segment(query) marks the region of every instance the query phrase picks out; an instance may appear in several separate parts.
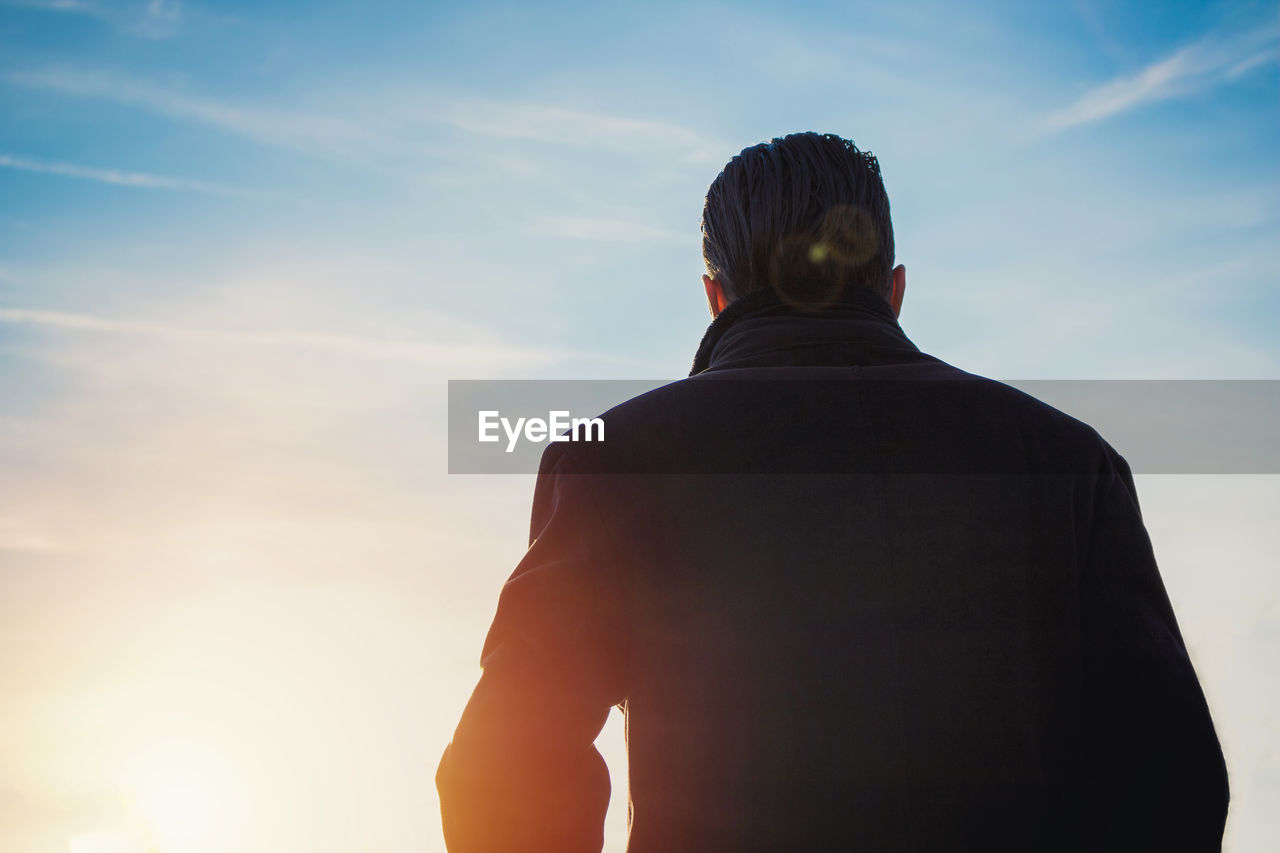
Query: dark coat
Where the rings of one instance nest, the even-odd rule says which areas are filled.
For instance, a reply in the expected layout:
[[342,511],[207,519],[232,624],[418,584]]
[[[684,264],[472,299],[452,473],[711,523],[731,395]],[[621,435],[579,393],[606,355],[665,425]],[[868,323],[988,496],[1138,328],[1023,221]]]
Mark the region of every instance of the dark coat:
[[630,852],[1046,850],[1207,851],[1220,848],[1228,800],[1226,770],[1214,728],[1158,572],[1128,465],[1092,428],[1006,385],[964,373],[916,349],[879,296],[859,289],[820,311],[804,311],[759,294],[733,303],[709,328],[692,375],[606,412],[606,442],[550,444],[535,489],[530,549],[505,586],[482,654],[483,673],[436,775],[450,851],[599,851],[609,790],[606,768],[592,745],[612,705],[625,710],[630,769]]

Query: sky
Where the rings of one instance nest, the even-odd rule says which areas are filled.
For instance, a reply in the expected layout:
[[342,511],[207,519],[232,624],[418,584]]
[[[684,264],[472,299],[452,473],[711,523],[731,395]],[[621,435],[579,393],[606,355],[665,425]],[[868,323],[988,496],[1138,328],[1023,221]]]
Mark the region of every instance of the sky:
[[[1280,8],[1273,2],[1007,2],[520,4],[0,0],[0,849],[81,853],[443,851],[432,774],[479,671],[478,656],[499,588],[525,550],[532,477],[446,474],[446,380],[682,377],[707,322],[697,230],[704,191],[724,163],[742,148],[790,131],[835,131],[880,157],[908,284],[901,325],[921,349],[968,370],[1001,379],[1280,379],[1280,157]],[[1263,852],[1280,846],[1280,581],[1274,573],[1280,481],[1275,475],[1139,475],[1144,518],[1227,754],[1234,796],[1226,849]],[[625,848],[625,755],[616,711],[599,740],[615,779],[605,850]]]

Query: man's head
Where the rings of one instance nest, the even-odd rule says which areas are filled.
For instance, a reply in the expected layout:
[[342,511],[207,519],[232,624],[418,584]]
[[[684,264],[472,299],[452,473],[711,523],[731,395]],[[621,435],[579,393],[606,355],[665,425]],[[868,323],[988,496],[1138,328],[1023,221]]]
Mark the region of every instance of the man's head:
[[889,204],[875,156],[857,149],[851,141],[829,134],[795,133],[744,149],[727,164],[708,189],[702,219],[703,253],[709,275],[703,277],[714,314],[735,298],[770,287],[786,298],[806,302],[825,302],[848,286],[864,286],[882,295],[899,311],[906,270],[894,267],[894,243]]

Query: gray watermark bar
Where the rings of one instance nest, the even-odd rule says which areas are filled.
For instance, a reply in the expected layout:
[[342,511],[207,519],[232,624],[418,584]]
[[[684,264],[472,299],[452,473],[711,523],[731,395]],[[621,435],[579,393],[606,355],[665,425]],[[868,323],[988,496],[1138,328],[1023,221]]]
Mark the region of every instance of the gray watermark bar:
[[[1280,474],[1280,380],[1006,380],[1007,384],[1093,427],[1125,457],[1135,474]],[[668,384],[675,380],[451,380],[448,384],[448,471],[455,474],[536,474],[543,451],[550,443],[596,445],[635,440],[634,434],[611,432],[608,410],[632,398]],[[853,398],[873,387],[883,407],[899,396],[918,400],[934,391],[951,394],[963,379],[919,380],[849,378],[817,381],[847,386],[822,390],[821,399]],[[770,390],[766,385],[783,381],[723,379],[702,384],[699,393],[750,393],[764,399],[804,399],[802,385],[793,380]],[[744,459],[731,470],[708,471],[678,460],[668,472],[648,469],[619,473],[748,473],[765,471],[757,460]],[[933,461],[912,463],[929,467],[902,469],[902,473],[1014,473],[966,469],[964,459],[938,463]],[[607,453],[574,453],[575,458],[606,459]],[[814,473],[830,473],[814,463],[807,463]],[[868,470],[882,464],[868,454]],[[804,416],[822,418],[821,412],[808,411]],[[751,383],[751,389],[727,387]],[[863,382],[862,392],[852,386]]]

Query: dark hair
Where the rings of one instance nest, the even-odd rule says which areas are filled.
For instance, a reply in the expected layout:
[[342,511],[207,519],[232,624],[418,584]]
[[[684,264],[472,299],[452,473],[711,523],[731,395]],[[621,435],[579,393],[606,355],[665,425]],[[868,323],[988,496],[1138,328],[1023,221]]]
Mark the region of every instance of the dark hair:
[[702,218],[703,255],[710,275],[721,280],[734,298],[769,287],[786,297],[807,301],[826,301],[848,285],[865,286],[888,298],[894,259],[894,241],[888,200],[876,157],[835,134],[795,133],[747,148],[730,160],[707,191]]

